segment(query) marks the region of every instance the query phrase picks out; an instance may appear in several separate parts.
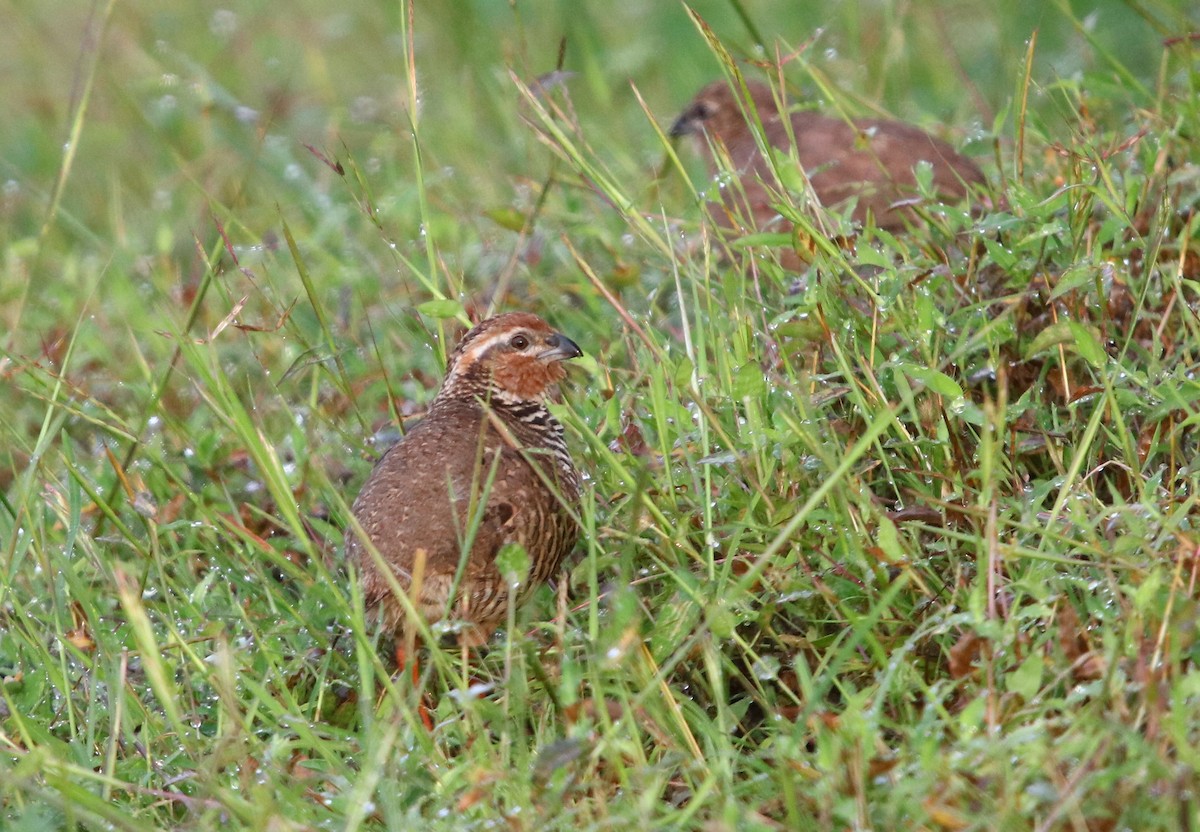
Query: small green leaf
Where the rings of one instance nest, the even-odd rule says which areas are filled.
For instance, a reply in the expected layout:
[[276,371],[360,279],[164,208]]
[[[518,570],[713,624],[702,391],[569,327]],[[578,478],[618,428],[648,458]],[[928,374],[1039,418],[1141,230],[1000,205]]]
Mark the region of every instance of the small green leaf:
[[518,585],[524,581],[530,567],[530,559],[524,547],[515,543],[506,543],[496,554],[495,563],[497,570],[503,575],[510,585]]
[[486,210],[483,215],[490,219],[498,225],[508,230],[515,232],[520,232],[524,229],[526,222],[525,215],[513,208],[509,207]]
[[673,376],[673,381],[676,386],[682,388],[686,388],[690,387],[695,367],[693,362],[685,356],[676,366]]
[[1164,577],[1161,570],[1156,569],[1148,573],[1137,587],[1131,591],[1134,610],[1139,614],[1143,614],[1151,610],[1159,609],[1162,602],[1160,592],[1164,582]]
[[1090,266],[1078,266],[1068,269],[1058,278],[1050,295],[1051,299],[1057,299],[1075,289],[1094,283],[1095,279],[1095,267]]
[[1067,322],[1061,322],[1045,327],[1034,339],[1025,352],[1024,358],[1028,359],[1056,345],[1073,342],[1074,336]]
[[984,721],[988,697],[982,695],[978,695],[968,701],[957,717],[959,735],[964,738],[969,738],[981,732],[984,727]]
[[732,393],[734,398],[739,399],[760,395],[765,389],[766,385],[762,369],[757,362],[751,361],[739,368],[733,381],[733,388]]
[[620,434],[621,430],[621,408],[620,401],[615,395],[607,401],[604,411],[604,436],[616,436]]
[[906,375],[921,383],[928,389],[933,392],[950,399],[958,399],[963,397],[963,391],[960,385],[947,375],[931,368],[906,364],[902,367]]
[[705,612],[706,621],[711,631],[716,638],[723,639],[730,637],[733,633],[737,624],[737,617],[727,604],[719,601],[706,607]]
[[933,190],[933,166],[929,161],[920,159],[913,169],[914,176],[917,182],[918,188],[921,193],[931,193]]
[[466,313],[460,301],[452,299],[441,299],[428,301],[417,306],[420,313],[436,319],[448,319],[457,317]]
[[1041,687],[1041,683],[1044,667],[1044,659],[1040,651],[1035,651],[1028,656],[1023,663],[1006,677],[1006,689],[1020,696],[1028,702],[1034,699]]
[[787,190],[794,193],[803,192],[806,186],[806,178],[799,162],[786,151],[771,150],[774,158],[776,171],[780,182]]
[[861,246],[857,253],[857,260],[859,265],[866,265],[879,267],[885,269],[890,269],[893,265],[892,260],[882,252],[870,246]]
[[968,400],[964,399],[951,404],[949,407],[950,412],[957,416],[965,422],[972,425],[979,426],[983,426],[986,421],[986,416],[981,408]]
[[984,245],[992,262],[1003,271],[1012,271],[1015,267],[1017,263],[1017,257],[1013,252],[1003,247],[1001,243],[994,241],[989,238],[983,238]]
[[15,813],[8,815],[12,825],[4,827],[12,832],[42,832],[46,830],[65,829],[67,825],[61,811],[44,804],[31,803],[22,808],[16,808]]
[[897,528],[894,522],[889,517],[880,517],[879,526],[876,538],[876,542],[888,560],[895,563],[902,563],[906,561],[906,557],[902,547]]
[[1094,367],[1103,367],[1107,359],[1097,330],[1074,321],[1062,321],[1047,327],[1036,336],[1026,351],[1025,357],[1030,358],[1059,344],[1067,346]]
[[1099,368],[1103,367],[1106,362],[1107,357],[1098,334],[1095,329],[1076,322],[1070,321],[1068,325],[1074,338],[1075,351],[1085,360],[1094,367]]

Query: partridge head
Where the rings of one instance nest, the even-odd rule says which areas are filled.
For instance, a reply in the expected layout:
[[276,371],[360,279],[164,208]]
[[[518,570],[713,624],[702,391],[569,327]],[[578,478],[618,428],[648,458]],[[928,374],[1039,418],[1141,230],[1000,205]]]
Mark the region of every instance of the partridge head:
[[[568,452],[562,426],[547,409],[548,397],[566,374],[562,362],[583,355],[578,346],[533,313],[508,313],[485,320],[466,333],[452,354],[443,384],[424,418],[379,460],[351,507],[357,522],[347,532],[347,556],[357,567],[368,609],[380,611],[385,627],[399,635],[410,629],[406,608],[380,567],[390,571],[419,614],[431,623],[449,617],[467,622],[459,641],[467,646],[481,645],[506,617],[509,603],[520,603],[531,589],[553,575],[578,538],[579,528],[571,510],[579,495],[580,478]],[[527,576],[514,595],[495,558],[507,543],[523,546],[531,566]]]
[[[933,190],[942,201],[959,201],[967,195],[970,186],[987,183],[979,167],[946,143],[903,121],[862,119],[851,122],[810,111],[781,113],[769,86],[753,80],[746,85],[766,144],[788,153],[793,152],[821,205],[830,208],[856,198],[853,219],[864,223],[870,214],[879,228],[898,231],[916,219],[910,208],[919,195],[914,169],[921,161],[931,165]],[[719,170],[714,148],[723,149],[739,178],[756,228],[787,228],[775,207],[771,189],[778,190],[770,164],[764,158],[747,119],[748,107],[724,80],[706,85],[677,119],[670,130],[672,137],[694,136],[714,175]],[[727,214],[719,210],[714,213],[726,226],[737,226]]]

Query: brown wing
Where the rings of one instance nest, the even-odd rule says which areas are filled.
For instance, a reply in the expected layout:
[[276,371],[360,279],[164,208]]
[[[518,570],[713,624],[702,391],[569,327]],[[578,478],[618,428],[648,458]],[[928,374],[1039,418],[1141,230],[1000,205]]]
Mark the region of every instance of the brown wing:
[[[378,462],[353,505],[353,513],[384,560],[391,566],[401,586],[408,588],[418,549],[425,551],[422,605],[427,616],[434,619],[443,610],[465,546],[471,544],[460,587],[468,602],[468,615],[475,619],[494,617],[506,602],[505,584],[494,563],[497,552],[508,541],[524,545],[537,566],[538,547],[545,548],[544,534],[559,521],[558,501],[530,466],[529,457],[513,446],[512,438],[501,435],[477,404],[449,400],[413,429]],[[348,535],[347,554],[358,564],[368,605],[385,603],[393,620],[402,615],[393,601],[391,588],[356,535]],[[573,534],[562,551],[543,551],[556,564],[575,541]],[[482,499],[486,498],[478,524],[472,522]],[[549,460],[543,467],[553,471]]]
[[[383,456],[369,476],[353,506],[353,514],[382,557],[393,567],[402,585],[407,586],[418,548],[425,551],[425,574],[455,573],[471,523],[472,499],[477,502],[489,474],[484,465],[490,465],[496,441],[477,406],[452,402],[423,420]],[[359,564],[368,598],[390,593],[356,535],[350,534],[347,541],[347,554]],[[475,532],[472,557],[494,542],[502,518],[486,515]]]
[[[881,227],[903,226],[903,217],[890,205],[916,194],[915,167],[923,160],[932,166],[934,189],[941,198],[951,202],[966,196],[966,185],[986,182],[983,174],[973,162],[955,151],[950,145],[913,126],[890,120],[862,120],[852,127],[844,121],[812,113],[796,113],[792,117],[798,157],[823,205],[834,206],[852,197],[859,198],[854,215],[861,220],[870,212]],[[775,125],[782,134],[783,125]]]

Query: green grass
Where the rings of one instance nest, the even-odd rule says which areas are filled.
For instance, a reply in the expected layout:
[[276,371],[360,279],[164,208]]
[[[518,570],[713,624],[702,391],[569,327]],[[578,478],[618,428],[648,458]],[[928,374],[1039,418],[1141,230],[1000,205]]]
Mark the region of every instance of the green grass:
[[[712,0],[694,7],[733,57],[769,61],[817,38],[784,69],[790,85],[830,110],[891,113],[940,132],[980,160],[1006,201],[977,219],[949,208],[915,236],[862,235],[851,250],[822,249],[799,285],[770,249],[702,235],[696,191],[708,186],[689,148],[673,155],[659,132],[722,63],[683,7],[667,3],[421,4],[261,4],[224,12],[192,3],[97,6],[21,1],[0,39],[6,60],[0,164],[0,829],[1113,829],[1196,828],[1200,758],[1199,530],[1200,72],[1195,41],[1162,42],[1200,28],[1190,3],[1058,3],[1010,14],[994,3],[750,4]],[[418,690],[391,670],[339,556],[347,507],[391,428],[429,402],[465,311],[536,310],[585,348],[560,410],[576,460],[590,477],[579,509],[586,531],[565,580],[540,591],[482,656],[433,651]],[[526,85],[555,67],[565,37],[566,92],[531,99]],[[423,730],[415,708],[423,691],[434,701],[435,731]]]

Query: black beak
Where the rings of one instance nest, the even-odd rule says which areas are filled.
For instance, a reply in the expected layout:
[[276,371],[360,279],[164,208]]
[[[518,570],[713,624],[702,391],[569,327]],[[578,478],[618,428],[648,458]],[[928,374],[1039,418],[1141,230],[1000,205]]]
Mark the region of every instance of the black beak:
[[549,361],[561,361],[581,357],[583,353],[579,346],[573,341],[560,333],[554,333],[545,339],[547,348],[536,355],[540,360]]
[[671,127],[669,133],[670,138],[675,139],[697,132],[698,114],[695,107],[688,107],[676,120]]

